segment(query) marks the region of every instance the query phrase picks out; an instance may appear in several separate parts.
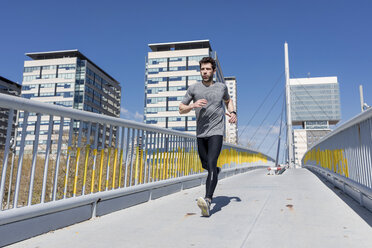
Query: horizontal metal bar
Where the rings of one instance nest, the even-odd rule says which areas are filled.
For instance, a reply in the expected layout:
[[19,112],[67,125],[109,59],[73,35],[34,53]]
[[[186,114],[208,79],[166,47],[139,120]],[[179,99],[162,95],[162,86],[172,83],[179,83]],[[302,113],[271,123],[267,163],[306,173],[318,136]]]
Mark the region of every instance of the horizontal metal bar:
[[50,104],[28,99],[17,97],[12,96],[0,93],[0,106],[4,108],[8,108],[24,110],[30,112],[36,112],[44,114],[59,116],[63,116],[66,118],[71,118],[77,120],[81,120],[83,121],[118,126],[116,125],[123,126],[150,131],[154,131],[163,133],[167,133],[185,137],[195,138],[195,136],[178,131],[148,125],[138,122],[131,121],[95,113],[86,111],[83,111],[71,108]]
[[353,118],[343,124],[328,134],[323,137],[312,145],[308,150],[310,150],[319,144],[328,139],[351,127],[364,121],[370,118],[372,118],[372,108],[371,108],[359,114]]
[[[65,107],[41,102],[33,100],[12,96],[0,93],[0,107],[11,109],[15,109],[24,110],[30,112],[35,112],[50,115],[58,116],[62,116],[65,118],[69,118],[82,121],[89,122],[118,126],[123,126],[142,130],[174,135],[186,138],[191,138],[196,139],[196,136],[182,132],[164,128],[147,125],[146,124],[123,119],[90,112]],[[256,150],[252,149],[247,149],[247,147],[226,143],[224,143],[224,146],[242,150],[255,154],[260,153],[260,152]],[[270,162],[275,160],[269,156],[265,154],[261,153],[261,154],[265,155]]]

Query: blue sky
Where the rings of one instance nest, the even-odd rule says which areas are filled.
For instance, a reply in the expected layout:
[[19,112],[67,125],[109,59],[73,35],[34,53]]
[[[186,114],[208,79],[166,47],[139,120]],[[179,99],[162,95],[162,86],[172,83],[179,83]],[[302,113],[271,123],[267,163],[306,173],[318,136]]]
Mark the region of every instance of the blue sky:
[[[310,1],[262,1],[174,1],[111,1],[69,1],[3,1],[0,4],[2,12],[0,16],[0,75],[14,81],[22,82],[23,61],[28,59],[24,54],[28,52],[74,49],[78,49],[122,84],[122,118],[141,120],[143,113],[145,57],[149,50],[148,43],[209,39],[213,50],[217,51],[225,76],[236,76],[238,81],[238,102],[239,128],[241,132],[249,124],[242,136],[244,140],[249,140],[271,107],[273,110],[255,137],[254,144],[259,144],[278,116],[282,104],[271,105],[284,88],[284,76],[270,97],[271,101],[266,103],[252,121],[248,123],[257,108],[284,70],[284,42],[288,41],[291,77],[304,77],[337,76],[340,84],[341,98],[342,123],[360,112],[359,93],[358,85],[363,83],[365,101],[372,105],[371,89],[372,65],[372,17],[370,13],[372,9],[372,1],[365,0],[353,1],[336,0]],[[264,153],[270,147],[278,130],[277,123],[261,147]]]

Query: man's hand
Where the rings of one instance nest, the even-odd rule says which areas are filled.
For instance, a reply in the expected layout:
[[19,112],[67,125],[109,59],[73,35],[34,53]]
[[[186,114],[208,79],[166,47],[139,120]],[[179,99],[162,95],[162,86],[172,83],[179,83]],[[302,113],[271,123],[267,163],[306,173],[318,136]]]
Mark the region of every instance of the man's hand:
[[237,117],[235,113],[231,113],[230,115],[230,113],[226,113],[226,115],[230,117],[229,122],[230,123],[236,123],[237,121]]
[[193,108],[201,108],[207,105],[207,103],[208,103],[206,99],[201,99],[199,100],[194,103],[193,104]]
[[199,108],[203,107],[208,103],[206,99],[200,99],[194,103],[187,105],[180,103],[179,108],[179,112],[180,114],[184,114],[189,113],[192,109],[197,108]]

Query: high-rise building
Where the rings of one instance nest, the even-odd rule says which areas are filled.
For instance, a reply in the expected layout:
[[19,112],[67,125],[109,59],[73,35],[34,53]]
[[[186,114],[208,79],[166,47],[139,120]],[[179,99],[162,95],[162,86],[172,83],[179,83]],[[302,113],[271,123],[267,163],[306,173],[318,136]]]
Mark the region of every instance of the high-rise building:
[[298,126],[299,128],[293,130],[294,136],[294,145],[295,163],[301,165],[301,159],[308,148],[314,143],[331,131],[330,126],[338,123],[341,118],[339,86],[337,77],[317,77],[315,78],[296,78],[290,79],[291,101],[291,113],[293,126]]
[[[236,144],[238,144],[238,134],[237,123],[230,123],[227,121],[225,122],[226,128],[226,134],[225,141],[229,143]],[[225,77],[225,82],[231,99],[233,100],[234,106],[235,111],[237,112],[237,82],[235,77]]]
[[[24,68],[22,88],[22,97],[34,100],[97,113],[115,117],[120,117],[120,111],[121,89],[120,83],[77,50],[66,50],[62,51],[58,51],[31,53],[25,54],[33,60],[24,61]],[[40,144],[46,143],[46,135],[43,135],[48,121],[47,117],[42,117],[42,124],[40,134]],[[34,136],[30,135],[26,139],[25,150],[32,147]],[[36,121],[36,116],[29,116],[30,122]],[[33,130],[28,129],[27,134],[33,134]],[[22,112],[20,115],[20,121],[22,124]],[[54,123],[58,129],[57,120]]]
[[188,87],[193,84],[202,80],[200,74],[199,61],[204,57],[213,57],[216,61],[217,67],[216,69],[215,80],[224,83],[224,79],[221,67],[216,52],[212,50],[209,40],[199,40],[195,41],[191,41],[148,44],[151,50],[146,59],[145,94],[144,121],[147,124],[168,128],[175,130],[184,131],[188,133],[195,134],[196,130],[196,123],[195,112],[193,111],[185,115],[180,116],[178,107],[185,94]]
[[[0,93],[5,94],[16,96],[20,96],[21,92],[21,85],[6,78],[0,76]],[[3,148],[5,144],[8,125],[9,114],[9,110],[1,108],[0,109],[0,148]],[[12,137],[13,137],[15,129],[16,118],[17,118],[16,114],[14,113],[12,128],[11,133]]]

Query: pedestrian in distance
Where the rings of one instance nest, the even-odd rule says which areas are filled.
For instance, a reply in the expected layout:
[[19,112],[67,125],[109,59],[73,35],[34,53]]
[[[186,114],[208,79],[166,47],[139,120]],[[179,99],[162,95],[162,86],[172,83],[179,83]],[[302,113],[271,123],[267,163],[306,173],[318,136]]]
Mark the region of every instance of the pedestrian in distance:
[[203,168],[208,171],[208,176],[206,182],[206,188],[205,197],[198,197],[197,204],[201,211],[202,216],[210,217],[210,207],[218,179],[218,175],[221,169],[217,167],[217,161],[220,154],[223,142],[223,138],[225,127],[225,112],[224,103],[227,108],[227,114],[230,123],[237,123],[237,115],[234,109],[233,102],[229,96],[227,87],[224,83],[213,81],[213,77],[216,72],[216,63],[214,59],[210,57],[205,57],[199,62],[202,81],[189,86],[185,95],[179,106],[179,114],[188,114],[191,110],[195,110],[197,125],[196,129],[198,152]]

